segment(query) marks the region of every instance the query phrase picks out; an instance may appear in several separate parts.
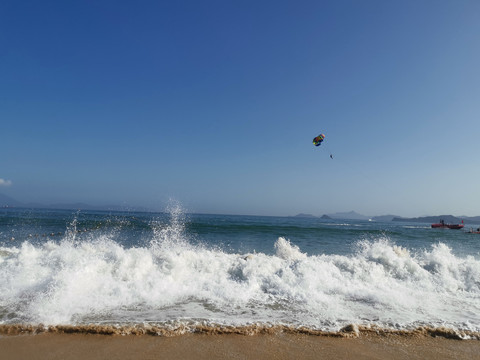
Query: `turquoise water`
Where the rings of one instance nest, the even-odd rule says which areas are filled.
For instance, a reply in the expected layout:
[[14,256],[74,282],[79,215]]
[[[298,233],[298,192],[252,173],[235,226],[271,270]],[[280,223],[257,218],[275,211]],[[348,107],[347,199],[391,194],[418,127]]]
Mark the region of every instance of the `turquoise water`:
[[0,214],[0,324],[32,324],[59,325],[111,324],[120,325],[153,324],[158,326],[199,324],[241,326],[252,324],[282,324],[334,331],[348,324],[369,325],[399,329],[412,329],[419,326],[443,327],[480,332],[480,235],[457,230],[430,229],[430,224],[394,222],[377,222],[305,218],[186,214],[179,206],[174,207],[165,213],[66,211],[20,209],[3,209]]

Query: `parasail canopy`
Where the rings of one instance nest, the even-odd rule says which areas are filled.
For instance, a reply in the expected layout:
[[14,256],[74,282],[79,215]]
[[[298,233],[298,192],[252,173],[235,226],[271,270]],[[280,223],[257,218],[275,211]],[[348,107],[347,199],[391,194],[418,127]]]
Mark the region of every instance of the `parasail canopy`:
[[323,134],[321,134],[317,136],[313,139],[313,144],[316,146],[320,146],[324,139],[325,139],[325,135]]

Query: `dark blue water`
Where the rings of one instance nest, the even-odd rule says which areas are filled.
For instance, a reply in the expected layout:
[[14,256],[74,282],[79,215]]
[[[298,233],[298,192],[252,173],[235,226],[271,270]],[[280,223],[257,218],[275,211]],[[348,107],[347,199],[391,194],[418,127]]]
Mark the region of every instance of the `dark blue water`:
[[[424,250],[436,243],[443,243],[449,246],[456,255],[463,256],[469,255],[480,256],[480,234],[471,234],[466,231],[479,225],[469,225],[463,230],[433,229],[426,223],[382,222],[351,220],[325,220],[314,218],[192,214],[181,214],[184,237],[193,244],[203,244],[231,253],[241,253],[260,252],[271,255],[274,250],[273,246],[279,237],[287,238],[309,255],[331,254],[346,255],[356,251],[356,245],[359,241],[387,238],[396,245],[415,250]],[[149,243],[153,235],[154,224],[170,224],[172,214],[168,213],[86,211],[32,209],[1,209],[0,214],[0,245],[5,246],[17,245],[25,241],[37,244],[47,241],[61,241],[67,235],[75,234],[78,241],[90,239],[101,234],[114,235],[115,241],[126,247],[144,246]]]

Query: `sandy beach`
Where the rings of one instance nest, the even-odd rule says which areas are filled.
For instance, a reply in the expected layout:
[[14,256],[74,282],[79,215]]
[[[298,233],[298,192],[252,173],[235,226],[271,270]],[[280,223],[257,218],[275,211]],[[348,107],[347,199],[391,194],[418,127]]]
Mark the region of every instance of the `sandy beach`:
[[249,336],[236,334],[218,335],[191,334],[169,337],[143,335],[137,336],[131,335],[66,334],[43,333],[35,335],[5,335],[0,337],[0,359],[139,359],[241,359],[453,359],[480,359],[480,340],[457,340],[431,336],[407,337],[398,335],[388,336],[371,335],[349,338],[292,334],[266,334]]

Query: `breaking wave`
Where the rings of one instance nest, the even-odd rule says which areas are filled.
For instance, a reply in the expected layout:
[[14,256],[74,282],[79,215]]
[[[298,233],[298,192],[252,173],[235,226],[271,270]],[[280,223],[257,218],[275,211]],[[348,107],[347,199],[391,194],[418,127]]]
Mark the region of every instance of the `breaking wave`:
[[480,331],[480,262],[473,257],[459,257],[454,255],[449,247],[441,243],[415,253],[391,243],[387,237],[357,242],[356,252],[350,255],[308,255],[284,237],[278,237],[271,255],[260,253],[230,253],[202,244],[192,244],[185,231],[185,221],[181,209],[173,207],[169,222],[151,221],[152,236],[143,246],[127,247],[116,241],[117,231],[106,233],[92,231],[88,239],[76,239],[73,222],[61,240],[35,244],[25,241],[18,246],[0,247],[0,332],[31,331],[68,331],[133,333],[140,332],[167,333],[213,331],[290,331],[345,333],[344,329],[354,323],[359,332],[374,328],[386,331],[439,331],[426,329],[447,329],[460,337],[475,337]]

